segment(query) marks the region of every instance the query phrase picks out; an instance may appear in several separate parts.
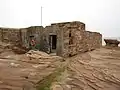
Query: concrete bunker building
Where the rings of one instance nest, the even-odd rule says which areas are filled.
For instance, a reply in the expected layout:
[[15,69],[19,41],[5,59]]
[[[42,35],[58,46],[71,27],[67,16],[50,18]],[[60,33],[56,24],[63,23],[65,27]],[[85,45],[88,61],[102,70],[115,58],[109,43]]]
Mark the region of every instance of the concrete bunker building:
[[51,53],[56,53],[58,56],[67,57],[75,55],[81,52],[84,52],[96,49],[96,48],[100,48],[102,45],[102,35],[100,33],[87,31],[85,29],[85,24],[81,22],[77,21],[72,21],[74,22],[70,22],[56,23],[49,25],[51,26],[47,26],[44,28],[41,26],[36,26],[25,28],[16,29],[4,28],[0,28],[0,41],[9,43],[8,42],[13,44],[17,44],[23,47],[29,48],[30,46],[30,36],[34,36],[36,39],[37,50],[38,49],[44,51],[46,50],[44,49],[49,49]]

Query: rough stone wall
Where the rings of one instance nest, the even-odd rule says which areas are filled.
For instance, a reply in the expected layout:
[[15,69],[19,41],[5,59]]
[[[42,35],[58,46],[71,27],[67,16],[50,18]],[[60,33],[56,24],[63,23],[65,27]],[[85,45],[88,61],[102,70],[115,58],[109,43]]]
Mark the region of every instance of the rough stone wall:
[[19,42],[20,43],[21,42],[20,39],[21,41],[20,34],[20,29],[4,28],[0,28],[0,39],[3,43],[4,42],[15,44]]
[[0,28],[0,41],[2,41],[3,36],[2,32],[2,28]]
[[82,52],[86,49],[84,48],[86,45],[84,41],[84,38],[85,24],[84,24],[80,22],[73,22],[71,23],[67,23],[64,25],[61,24],[62,27],[63,25],[63,57],[66,57],[75,55],[80,52]]
[[27,28],[18,29],[0,28],[0,40],[4,42],[16,44],[17,43],[24,47],[29,48],[30,36],[35,36],[36,40],[36,42],[39,48],[37,49],[41,50],[45,47],[44,42],[44,38],[46,38],[48,44],[49,42],[49,35],[57,35],[57,45],[56,52],[58,56],[61,56],[66,57],[75,55],[81,52],[83,52],[91,50],[98,48],[102,45],[102,35],[100,33],[85,31],[85,24],[81,22],[75,21],[74,22],[56,23],[50,25],[52,26],[47,26],[44,28],[40,26],[29,27]]
[[5,28],[0,28],[0,41],[8,43],[11,43],[15,45],[18,44],[24,47],[29,48],[29,45],[30,35],[34,35],[36,39],[36,43],[39,44],[40,42],[41,36],[40,38],[42,31],[43,33],[44,28],[40,26],[33,26],[35,27],[23,28],[19,29]]
[[88,50],[89,51],[93,50],[97,48],[100,48],[102,45],[102,35],[100,33],[87,31],[85,32],[86,38],[86,42]]
[[61,47],[62,45],[61,52],[62,52],[61,56],[66,57],[75,55],[81,52],[84,52],[98,48],[102,45],[102,35],[98,33],[94,32],[85,31],[85,24],[81,22],[65,22],[67,23],[62,23],[52,24],[58,26],[60,29],[61,34],[62,32],[61,39]]

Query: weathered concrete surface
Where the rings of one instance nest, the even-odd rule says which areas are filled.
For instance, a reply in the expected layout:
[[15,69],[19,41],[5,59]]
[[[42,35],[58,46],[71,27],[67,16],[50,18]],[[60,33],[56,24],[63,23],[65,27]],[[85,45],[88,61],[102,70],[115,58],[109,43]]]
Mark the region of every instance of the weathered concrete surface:
[[106,46],[118,47],[118,45],[120,42],[118,40],[108,39],[104,39],[104,40],[106,44]]

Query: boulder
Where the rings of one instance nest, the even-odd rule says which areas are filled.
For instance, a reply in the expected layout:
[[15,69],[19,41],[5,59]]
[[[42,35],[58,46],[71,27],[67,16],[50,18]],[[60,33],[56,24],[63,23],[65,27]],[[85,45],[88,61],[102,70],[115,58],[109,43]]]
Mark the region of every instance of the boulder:
[[106,44],[106,46],[118,47],[118,45],[120,42],[118,40],[112,39],[104,39],[104,40]]

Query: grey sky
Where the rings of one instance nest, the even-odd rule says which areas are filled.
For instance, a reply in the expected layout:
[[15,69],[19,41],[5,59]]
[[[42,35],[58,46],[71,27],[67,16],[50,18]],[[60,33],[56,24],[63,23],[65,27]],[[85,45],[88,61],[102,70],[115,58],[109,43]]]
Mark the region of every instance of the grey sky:
[[49,25],[52,23],[70,21],[80,21],[85,23],[86,24],[86,28],[87,30],[99,32],[103,34],[103,36],[108,37],[120,37],[120,0],[0,0],[0,26],[3,27],[21,28],[22,27],[36,26],[41,24],[41,12],[40,10],[42,5],[43,7],[43,24],[44,26]]

